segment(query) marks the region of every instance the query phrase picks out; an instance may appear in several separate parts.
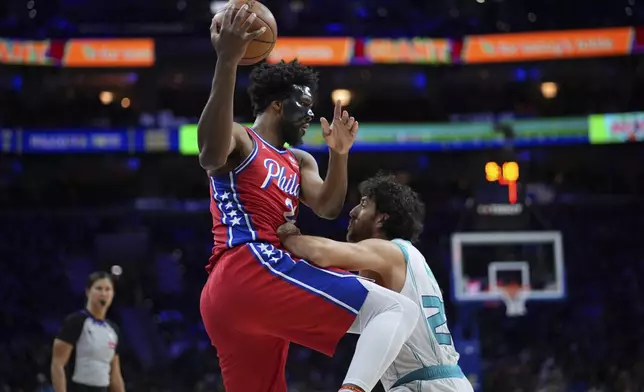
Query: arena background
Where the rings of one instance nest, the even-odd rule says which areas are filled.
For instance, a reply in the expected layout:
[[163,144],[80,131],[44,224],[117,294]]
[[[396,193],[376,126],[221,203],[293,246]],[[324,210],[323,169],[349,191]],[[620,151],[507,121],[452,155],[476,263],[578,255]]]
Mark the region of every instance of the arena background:
[[[318,116],[332,113],[332,97],[342,99],[362,125],[350,161],[351,189],[342,218],[323,222],[304,207],[298,221],[305,232],[342,240],[359,181],[381,170],[391,171],[420,193],[429,208],[420,247],[443,288],[450,327],[462,356],[461,365],[479,391],[640,391],[644,389],[643,276],[644,266],[644,91],[644,5],[641,0],[377,0],[266,0],[278,20],[280,39],[269,61],[295,58],[319,69],[322,78],[315,111]],[[209,344],[200,321],[198,303],[211,243],[207,180],[195,157],[194,125],[207,98],[216,58],[207,35],[212,12],[224,3],[205,0],[3,0],[0,9],[0,391],[48,391],[51,341],[65,314],[82,307],[85,278],[92,270],[107,269],[118,275],[116,301],[109,315],[120,324],[123,334],[122,364],[128,391],[222,391],[215,352]],[[525,250],[533,287],[557,287],[557,300],[528,301],[526,315],[509,318],[500,300],[476,300],[489,282],[487,252],[454,248],[453,233],[477,232],[503,240],[507,233],[545,232],[561,235],[561,252]],[[340,385],[356,340],[348,336],[334,358],[327,358],[297,346],[291,348],[288,377],[292,391],[334,391]],[[249,67],[240,67],[234,108],[240,122],[252,121],[245,89]],[[317,129],[310,129],[305,143],[325,171],[326,153]],[[460,293],[455,287],[469,278],[468,261],[482,276]]]

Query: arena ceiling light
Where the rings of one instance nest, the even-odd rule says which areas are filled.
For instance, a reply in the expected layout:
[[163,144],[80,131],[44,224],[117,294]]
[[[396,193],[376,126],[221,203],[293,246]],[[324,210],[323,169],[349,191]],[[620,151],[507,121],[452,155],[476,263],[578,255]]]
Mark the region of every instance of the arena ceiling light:
[[122,275],[123,271],[122,267],[119,265],[113,265],[110,269],[112,275],[117,276],[118,276]]
[[548,99],[552,99],[556,98],[558,91],[558,87],[557,83],[553,82],[546,82],[542,83],[540,88],[542,94],[544,98]]
[[108,91],[102,91],[99,95],[99,99],[103,105],[109,105],[113,102],[114,98],[114,94],[112,92]]

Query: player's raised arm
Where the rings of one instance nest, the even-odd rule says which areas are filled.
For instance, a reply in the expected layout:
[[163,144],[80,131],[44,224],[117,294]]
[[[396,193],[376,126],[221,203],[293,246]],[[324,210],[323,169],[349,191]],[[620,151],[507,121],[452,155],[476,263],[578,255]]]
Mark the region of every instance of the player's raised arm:
[[265,27],[253,32],[247,32],[257,16],[253,13],[244,20],[248,6],[244,4],[235,17],[235,4],[231,3],[226,12],[220,27],[214,17],[211,26],[211,40],[217,53],[217,61],[210,96],[198,122],[198,136],[199,158],[200,163],[203,168],[210,171],[218,169],[226,163],[228,155],[235,149],[234,129],[241,130],[241,126],[233,122],[233,101],[237,67],[245,52],[246,48],[251,41],[265,31]]
[[392,242],[380,239],[369,239],[354,243],[340,242],[320,237],[301,235],[293,223],[287,223],[278,228],[278,234],[283,245],[288,251],[313,263],[322,268],[336,267],[354,271],[369,270],[385,276],[394,268],[405,263],[404,256],[399,247]]
[[348,178],[347,167],[349,151],[356,137],[359,125],[357,121],[342,109],[340,101],[336,101],[333,120],[330,125],[323,116],[320,120],[324,137],[329,149],[329,161],[327,173],[324,180],[320,177],[318,165],[313,157],[308,153],[300,150],[296,150],[300,163],[302,190],[301,199],[307,205],[320,217],[328,219],[336,219],[341,212],[346,196],[348,185]]

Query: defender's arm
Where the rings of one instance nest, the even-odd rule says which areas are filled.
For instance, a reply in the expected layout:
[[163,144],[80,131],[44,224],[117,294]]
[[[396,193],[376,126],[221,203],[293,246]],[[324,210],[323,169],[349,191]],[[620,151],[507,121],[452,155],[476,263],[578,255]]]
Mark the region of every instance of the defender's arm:
[[320,237],[301,235],[291,235],[282,239],[282,244],[288,251],[313,263],[323,268],[336,267],[354,271],[358,270],[370,270],[382,275],[387,273],[399,262],[404,262],[404,256],[396,245],[388,241],[377,239],[370,239],[355,243],[340,242]]

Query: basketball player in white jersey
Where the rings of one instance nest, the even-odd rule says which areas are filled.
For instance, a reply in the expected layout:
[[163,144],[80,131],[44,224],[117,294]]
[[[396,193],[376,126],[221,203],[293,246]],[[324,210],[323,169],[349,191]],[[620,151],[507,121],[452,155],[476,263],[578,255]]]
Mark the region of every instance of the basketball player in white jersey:
[[[400,392],[472,392],[473,388],[458,365],[459,355],[455,349],[447,324],[441,290],[423,255],[412,245],[422,231],[424,216],[424,205],[412,189],[395,181],[393,177],[380,175],[367,180],[360,185],[361,201],[350,213],[351,218],[347,235],[348,244],[319,237],[301,235],[296,226],[289,222],[277,229],[284,247],[295,255],[324,268],[335,267],[360,272],[362,276],[375,280],[378,284],[400,293],[415,301],[424,316],[419,318],[417,326],[393,363],[381,378],[385,390]],[[350,366],[370,366],[369,362]]]

